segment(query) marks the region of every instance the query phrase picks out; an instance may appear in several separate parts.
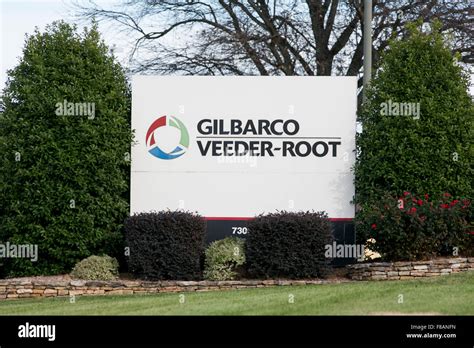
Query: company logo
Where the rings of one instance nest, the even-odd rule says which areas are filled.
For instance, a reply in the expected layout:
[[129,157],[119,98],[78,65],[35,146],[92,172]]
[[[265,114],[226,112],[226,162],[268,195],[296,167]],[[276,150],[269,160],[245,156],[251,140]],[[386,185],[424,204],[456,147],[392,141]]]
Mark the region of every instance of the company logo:
[[[146,135],[146,144],[149,149],[149,153],[156,157],[166,160],[176,159],[184,154],[189,146],[189,134],[184,124],[180,120],[173,116],[161,116],[150,125]],[[180,134],[179,145],[169,144],[171,140],[167,139],[160,139],[160,146],[158,146],[155,135],[155,131],[162,127],[173,127],[179,130]],[[163,142],[168,144],[171,151],[167,151],[163,150]]]

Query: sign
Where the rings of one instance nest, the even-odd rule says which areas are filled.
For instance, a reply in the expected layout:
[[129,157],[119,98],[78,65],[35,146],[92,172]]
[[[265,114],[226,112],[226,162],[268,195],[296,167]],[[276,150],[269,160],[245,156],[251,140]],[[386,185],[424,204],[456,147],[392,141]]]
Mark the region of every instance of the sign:
[[[295,211],[307,210],[326,211],[330,218],[337,220],[353,219],[354,207],[351,203],[354,193],[353,174],[351,170],[355,160],[355,148],[357,89],[357,77],[182,77],[134,76],[132,83],[132,127],[135,131],[135,142],[132,148],[131,197],[131,213],[180,209],[195,211],[211,221],[243,221],[256,215],[280,210]],[[225,234],[245,234],[245,226],[233,223],[225,225]]]

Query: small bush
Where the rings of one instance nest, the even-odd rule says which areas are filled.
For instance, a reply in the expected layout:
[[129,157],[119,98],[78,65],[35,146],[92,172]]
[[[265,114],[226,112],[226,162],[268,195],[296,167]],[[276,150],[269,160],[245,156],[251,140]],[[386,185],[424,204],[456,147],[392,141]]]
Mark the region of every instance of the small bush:
[[126,241],[130,249],[129,264],[130,271],[141,278],[152,279],[191,280],[201,278],[201,260],[204,255],[206,227],[205,221],[201,216],[189,212],[175,211],[159,211],[161,212],[142,213],[127,218],[124,225]]
[[326,275],[329,269],[329,263],[325,256],[325,245],[333,242],[329,221],[326,214],[322,212],[301,212],[295,213],[281,212],[276,214],[261,215],[249,222],[246,244],[246,256],[249,274],[258,277],[280,277],[297,278],[322,277]]
[[205,268],[204,277],[209,280],[232,280],[236,278],[241,270],[239,269],[245,262],[245,252],[244,248],[245,242],[242,238],[229,237],[224,239],[213,242],[206,250]]
[[375,243],[369,247],[373,250],[379,252],[385,260],[395,261],[400,260],[416,260],[439,256],[472,255],[474,237],[468,233],[470,229],[469,224],[472,219],[472,207],[468,199],[455,199],[446,193],[440,198],[431,199],[427,194],[418,196],[405,192],[400,199],[389,195],[384,196],[378,203],[363,206],[356,216],[357,236],[359,240],[375,239]]
[[91,280],[104,280],[102,281],[114,280],[118,278],[118,262],[116,259],[106,255],[102,256],[95,256],[93,255],[77,263],[70,274],[72,278]]

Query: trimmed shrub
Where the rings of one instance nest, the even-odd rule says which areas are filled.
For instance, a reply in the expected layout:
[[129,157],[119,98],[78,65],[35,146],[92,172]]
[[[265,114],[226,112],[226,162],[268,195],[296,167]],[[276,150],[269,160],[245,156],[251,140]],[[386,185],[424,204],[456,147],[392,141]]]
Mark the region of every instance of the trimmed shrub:
[[130,271],[141,278],[155,280],[165,279],[172,280],[191,280],[201,278],[201,261],[204,254],[206,229],[205,220],[200,216],[191,212],[175,211],[159,211],[161,212],[140,213],[126,219],[124,227],[127,245],[130,249],[129,264]]
[[455,199],[446,193],[442,197],[431,200],[428,194],[418,196],[405,192],[402,198],[396,198],[387,194],[377,204],[364,205],[356,217],[357,237],[361,240],[375,239],[375,243],[370,243],[370,249],[379,252],[383,259],[390,261],[407,260],[418,260],[438,256],[453,256],[462,255],[469,256],[473,254],[474,237],[470,233],[473,211],[470,201],[466,199]]
[[245,262],[245,252],[244,248],[245,244],[245,240],[240,238],[228,237],[221,240],[215,241],[206,249],[205,253],[206,257],[205,262],[205,268],[204,277],[209,280],[232,280],[236,278],[242,270],[240,268]]
[[77,263],[73,269],[70,275],[72,278],[90,280],[101,280],[105,281],[114,280],[118,278],[118,262],[116,259],[106,255],[102,256],[97,256],[93,255]]
[[276,277],[298,278],[323,277],[329,272],[329,260],[325,258],[325,245],[333,242],[329,219],[324,212],[280,212],[266,215],[261,215],[250,221],[248,227],[248,235],[246,241],[246,257],[249,273],[254,276],[267,278]]

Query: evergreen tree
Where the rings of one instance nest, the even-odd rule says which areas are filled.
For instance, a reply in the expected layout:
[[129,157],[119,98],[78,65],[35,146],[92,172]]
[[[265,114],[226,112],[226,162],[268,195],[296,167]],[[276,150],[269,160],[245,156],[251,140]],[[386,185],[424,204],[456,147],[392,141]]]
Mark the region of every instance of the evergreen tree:
[[414,23],[408,27],[410,33],[407,38],[392,42],[388,51],[384,54],[381,64],[371,84],[367,99],[359,116],[362,126],[362,131],[357,138],[357,159],[355,167],[356,203],[374,202],[379,199],[383,192],[398,196],[407,191],[417,194],[439,194],[447,192],[455,196],[472,197],[472,157],[473,121],[474,110],[471,98],[468,93],[468,77],[452,55],[439,32],[440,24],[434,22],[432,32],[424,33],[419,29],[420,23]]
[[9,74],[7,85],[3,92],[4,111],[0,117],[0,244],[38,244],[38,261],[32,262],[28,259],[5,259],[4,270],[8,275],[54,274],[69,271],[77,261],[93,254],[114,253],[122,242],[121,225],[128,211],[129,152],[132,136],[130,128],[130,91],[123,71],[101,39],[96,25],[79,33],[76,27],[62,22],[53,22],[42,34],[38,30],[27,38],[20,62]]

